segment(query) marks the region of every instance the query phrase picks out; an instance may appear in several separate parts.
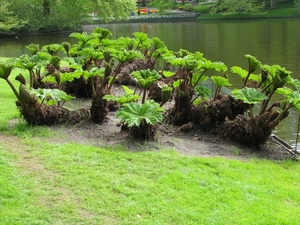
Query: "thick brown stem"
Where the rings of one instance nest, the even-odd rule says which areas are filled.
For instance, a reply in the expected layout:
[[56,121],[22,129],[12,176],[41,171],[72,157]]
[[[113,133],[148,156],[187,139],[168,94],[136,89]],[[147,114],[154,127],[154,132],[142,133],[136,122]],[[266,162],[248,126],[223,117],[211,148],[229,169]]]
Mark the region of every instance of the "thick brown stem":
[[268,104],[271,98],[275,91],[271,91],[273,92],[269,93],[268,97],[269,98],[263,101],[261,109],[259,113],[260,115],[266,111]]
[[33,71],[31,70],[29,70],[30,78],[30,88],[33,88],[33,78],[34,80],[33,75]]
[[9,79],[8,78],[4,80],[6,80],[6,81],[9,85],[13,91],[15,95],[18,100],[19,104],[20,102],[21,107],[25,107],[24,103],[23,103],[22,99],[21,99],[19,94],[15,87]]
[[142,104],[145,103],[147,90],[145,88],[143,91]]
[[215,94],[213,99],[216,100],[217,95],[220,93],[221,87],[217,87],[215,93]]
[[204,70],[199,77],[193,86],[193,88],[197,85],[202,77],[206,70]]
[[120,63],[118,66],[117,70],[116,71],[110,84],[108,88],[110,91],[111,89],[113,84],[118,74],[119,74],[124,63]]
[[251,73],[249,71],[248,73],[243,82],[242,88],[243,87],[245,87],[249,78]]
[[287,107],[280,113],[278,117],[274,120],[272,128],[273,130],[279,123],[279,122],[288,116],[288,112],[291,107],[289,107],[291,106]]

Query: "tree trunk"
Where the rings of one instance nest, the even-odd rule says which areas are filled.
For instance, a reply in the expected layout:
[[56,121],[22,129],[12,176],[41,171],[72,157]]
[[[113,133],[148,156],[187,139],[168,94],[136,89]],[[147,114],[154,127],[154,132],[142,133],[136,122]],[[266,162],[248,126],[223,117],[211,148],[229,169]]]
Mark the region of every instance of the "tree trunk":
[[276,0],[270,0],[270,9],[272,10],[277,8],[276,4]]
[[50,0],[43,0],[43,12],[44,16],[49,16],[50,14]]

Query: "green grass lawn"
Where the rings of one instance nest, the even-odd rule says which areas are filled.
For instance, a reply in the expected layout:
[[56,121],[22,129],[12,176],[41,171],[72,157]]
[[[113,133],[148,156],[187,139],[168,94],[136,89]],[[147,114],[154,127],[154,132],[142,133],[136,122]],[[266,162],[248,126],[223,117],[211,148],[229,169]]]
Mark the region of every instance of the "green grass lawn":
[[[44,127],[29,127],[20,122],[13,126],[8,126],[8,121],[15,118],[19,115],[14,103],[15,99],[5,80],[0,80],[0,113],[2,128],[0,136],[0,225],[38,224],[42,225],[53,224],[59,225],[74,224],[125,224],[160,224],[221,224],[263,224],[300,224],[300,164],[296,161],[271,161],[254,159],[247,161],[232,160],[221,158],[206,158],[192,157],[180,155],[174,151],[166,149],[159,151],[129,152],[118,146],[108,149],[75,143],[56,143],[48,140],[53,134]],[[12,81],[18,71],[11,76]],[[7,137],[3,132],[10,134]]]
[[55,144],[25,138],[18,147],[23,147],[22,151],[7,148],[7,144],[0,143],[0,179],[3,187],[0,191],[1,204],[0,209],[0,224],[147,224],[277,224],[300,224],[300,166],[298,162],[275,162],[256,160],[246,162],[216,158],[198,158],[179,155],[173,151],[149,152],[127,152],[121,149],[105,149],[72,143],[64,144]]
[[[15,103],[16,99],[16,98],[11,90],[5,80],[1,79],[0,80],[0,108],[0,131],[3,131],[8,129],[9,125],[9,121],[12,119],[16,119],[20,116]],[[16,87],[20,86],[19,85],[19,82],[14,79],[16,75],[23,71],[16,69],[13,73],[10,80],[11,80]],[[7,58],[0,57],[0,61],[5,61]]]

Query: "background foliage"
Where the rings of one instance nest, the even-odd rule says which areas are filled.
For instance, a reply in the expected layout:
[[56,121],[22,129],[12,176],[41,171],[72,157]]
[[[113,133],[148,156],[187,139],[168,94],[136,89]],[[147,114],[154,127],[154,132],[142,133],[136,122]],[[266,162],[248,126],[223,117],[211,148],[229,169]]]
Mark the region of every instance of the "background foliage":
[[0,33],[11,31],[9,30],[18,28],[23,25],[26,21],[22,20],[19,20],[17,16],[14,16],[12,12],[10,10],[9,12],[9,7],[13,4],[6,2],[8,1],[0,1]]
[[89,19],[89,14],[93,13],[96,14],[106,21],[114,19],[126,19],[131,12],[135,10],[135,0],[119,0],[107,1],[91,0],[88,4],[83,0],[13,0],[8,8],[13,15],[20,20],[24,20],[29,22],[22,28],[21,32],[49,32],[75,29],[79,27],[84,19]]

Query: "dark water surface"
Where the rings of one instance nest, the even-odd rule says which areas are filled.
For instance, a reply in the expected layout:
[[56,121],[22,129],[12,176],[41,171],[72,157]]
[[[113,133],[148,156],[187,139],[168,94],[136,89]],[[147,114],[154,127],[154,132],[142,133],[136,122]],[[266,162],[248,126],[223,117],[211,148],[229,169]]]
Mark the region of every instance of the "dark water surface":
[[[157,37],[163,41],[170,50],[186,49],[192,52],[199,51],[203,53],[206,58],[212,61],[220,61],[225,63],[230,71],[231,66],[240,66],[247,69],[247,61],[244,55],[249,54],[254,56],[264,64],[272,65],[277,64],[291,71],[294,78],[300,79],[300,73],[298,72],[300,67],[300,19],[266,19],[264,20],[220,21],[198,21],[176,22],[123,23],[124,24],[100,24],[101,27],[109,29],[113,34],[113,38],[117,38],[123,36],[132,36],[132,32],[142,32],[147,33],[150,38]],[[65,41],[76,42],[76,40],[68,37],[70,33],[61,34],[36,36],[0,38],[0,57],[18,57],[23,54],[27,54],[26,45],[33,43],[43,45],[54,43],[61,43]],[[295,143],[298,123],[298,114],[292,111],[288,119],[278,127],[276,134],[292,145]],[[241,80],[237,75],[229,74],[230,81],[234,87],[241,87]],[[83,30],[89,33],[94,29],[95,25],[84,26]]]

